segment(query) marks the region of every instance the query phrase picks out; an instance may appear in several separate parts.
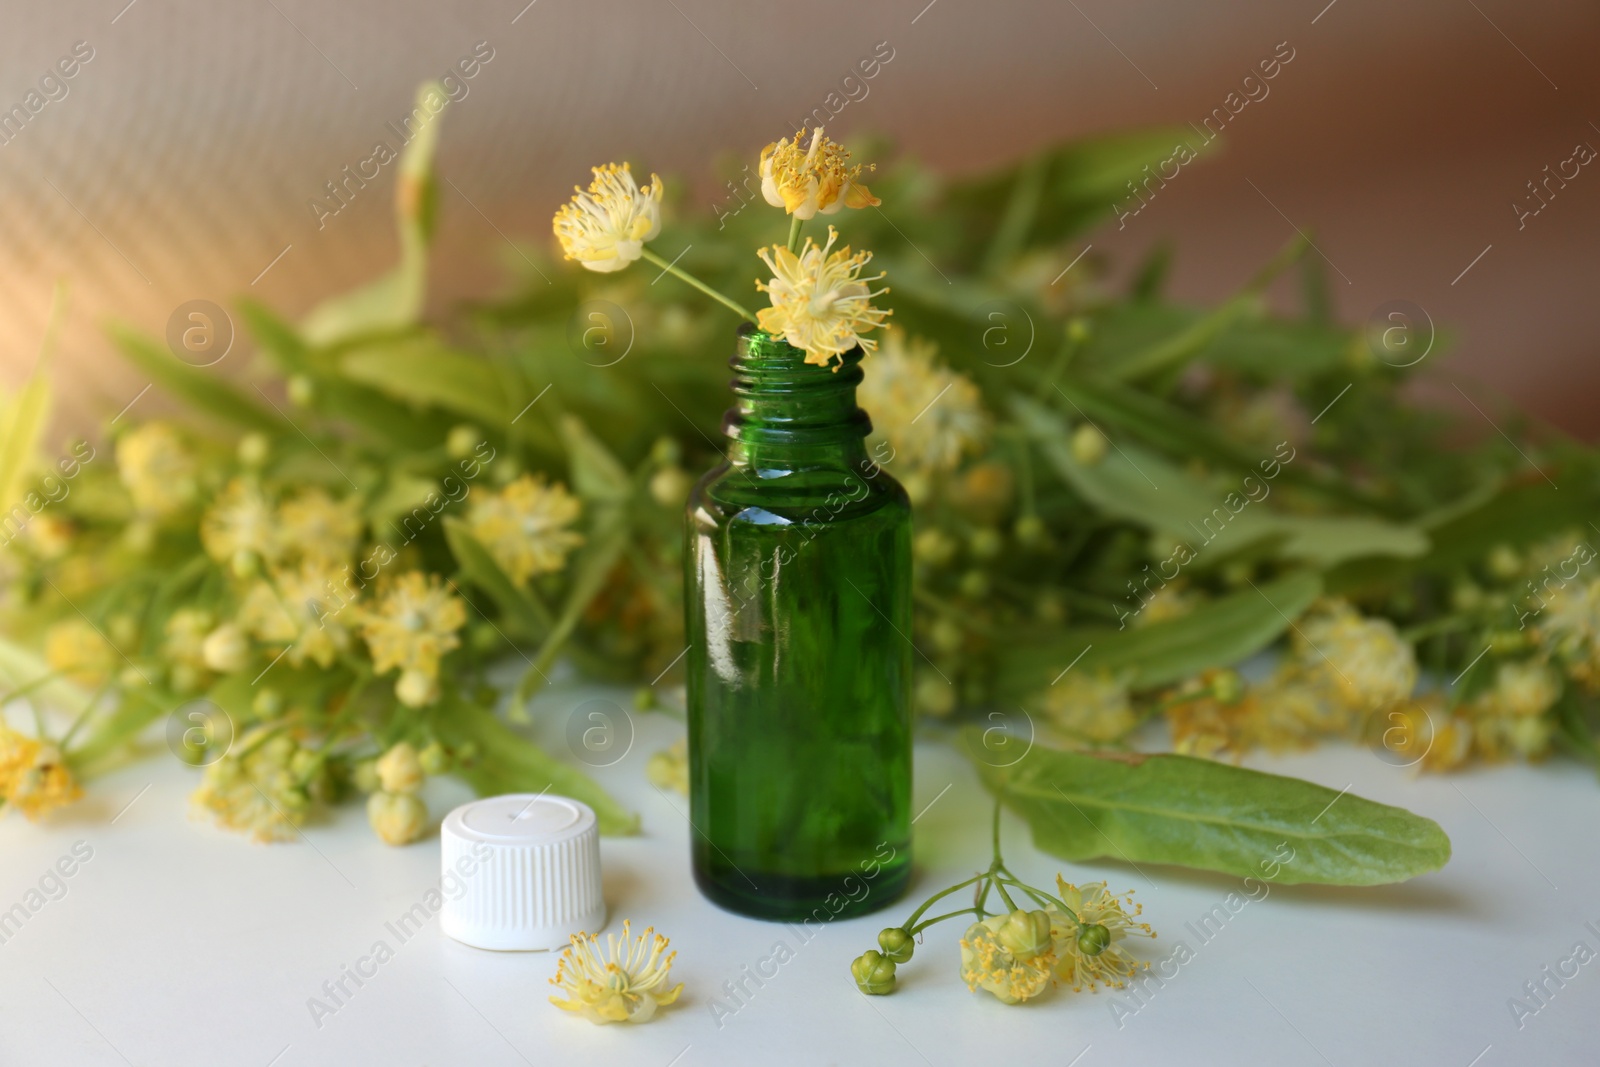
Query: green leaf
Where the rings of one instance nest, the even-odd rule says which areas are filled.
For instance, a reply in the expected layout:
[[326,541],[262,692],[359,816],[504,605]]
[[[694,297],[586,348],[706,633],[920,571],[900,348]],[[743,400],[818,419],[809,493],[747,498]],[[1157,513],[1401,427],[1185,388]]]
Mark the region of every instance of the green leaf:
[[542,639],[554,625],[549,610],[536,596],[516,586],[461,520],[451,517],[444,521],[445,536],[464,578],[488,594],[499,606],[507,618],[521,633],[534,640]]
[[469,765],[454,772],[483,796],[511,793],[537,793],[545,790],[583,802],[596,811],[601,832],[610,835],[630,835],[639,832],[639,816],[623,807],[582,771],[553,758],[486,709],[455,698],[439,717],[436,728],[446,744],[454,748],[471,741],[476,747],[476,755]]
[[1211,668],[1232,665],[1264,649],[1279,637],[1321,592],[1321,582],[1314,572],[1297,572],[1259,586],[1202,603],[1189,614],[1137,628],[1075,627],[1042,640],[1029,634],[1004,642],[997,655],[999,671],[997,690],[1002,699],[1025,700],[1050,687],[1071,663],[1073,670],[1106,671],[1127,677],[1133,690],[1148,689],[1175,683]]
[[288,422],[275,412],[258,404],[226,382],[215,370],[193,367],[179,360],[161,344],[149,338],[127,324],[113,322],[108,325],[108,332],[127,358],[173,397],[186,403],[204,416],[229,422],[248,430],[255,430],[274,435],[294,433]]
[[16,397],[8,400],[0,411],[0,499],[7,508],[20,498],[51,410],[52,388],[46,373],[55,339],[65,312],[66,296],[65,283],[58,283],[55,289],[49,319],[33,372]]
[[969,727],[962,740],[988,790],[1029,823],[1036,848],[1073,863],[1103,857],[1131,863],[1164,863],[1289,884],[1372,885],[1399,882],[1442,867],[1450,858],[1450,840],[1435,822],[1407,811],[1301,780],[1190,757],[1171,755],[1104,757],[1034,747],[1010,766],[996,767],[984,731]]
[[452,349],[433,336],[420,336],[379,340],[348,351],[340,357],[340,367],[346,377],[370,387],[387,396],[416,406],[440,408],[471,418],[493,427],[505,427],[510,417],[504,398],[504,384],[493,365],[481,356]]
[[582,421],[574,416],[567,416],[561,420],[561,434],[568,451],[573,486],[580,497],[591,503],[611,504],[627,500],[633,494],[633,484],[626,469],[604,444],[590,432]]
[[323,352],[313,352],[290,324],[256,302],[242,301],[238,309],[251,334],[285,374],[303,374],[315,381],[316,410],[359,428],[393,446],[413,449],[423,442],[442,439],[452,424],[444,416],[423,416],[409,405],[389,398],[374,388],[344,378],[339,372],[339,365]]
[[1012,404],[1020,426],[1034,438],[1040,451],[1073,490],[1104,513],[1160,530],[1187,544],[1192,556],[1208,556],[1214,560],[1274,537],[1282,540],[1274,551],[1275,556],[1325,566],[1364,556],[1383,555],[1410,557],[1425,553],[1430,541],[1418,527],[1361,516],[1316,516],[1284,515],[1269,510],[1265,502],[1270,493],[1270,478],[1255,478],[1253,491],[1242,481],[1213,485],[1197,479],[1163,457],[1130,441],[1115,444],[1097,463],[1081,463],[1071,450],[1067,425],[1059,416],[1026,398],[1015,397]]

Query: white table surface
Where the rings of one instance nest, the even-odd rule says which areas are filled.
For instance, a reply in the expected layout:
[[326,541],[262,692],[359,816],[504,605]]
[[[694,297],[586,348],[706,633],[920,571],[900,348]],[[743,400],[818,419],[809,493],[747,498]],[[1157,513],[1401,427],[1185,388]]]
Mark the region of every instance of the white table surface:
[[[1586,964],[1519,1027],[1507,1002],[1583,943],[1600,952],[1600,784],[1578,765],[1506,766],[1420,780],[1360,749],[1341,747],[1251,765],[1301,776],[1430,815],[1452,836],[1455,856],[1446,869],[1399,886],[1365,889],[1275,887],[1203,942],[1188,928],[1240,886],[1237,879],[1116,863],[1065,865],[1030,848],[1023,824],[1007,816],[1008,860],[1020,876],[1048,886],[1055,875],[1133,888],[1160,935],[1144,955],[1158,961],[1185,941],[1192,957],[1141,1006],[1125,996],[1056,991],[1018,1008],[967,990],[957,976],[960,919],[932,929],[891,997],[865,998],[854,989],[847,963],[925,894],[987,865],[989,803],[970,768],[948,747],[918,745],[916,871],[911,900],[880,915],[829,924],[805,944],[787,927],[727,915],[698,897],[688,870],[687,803],[646,783],[644,761],[682,732],[677,721],[641,714],[630,754],[596,776],[643,816],[642,836],[602,842],[612,930],[624,916],[668,934],[679,954],[673,975],[687,984],[680,1002],[647,1025],[596,1027],[547,1003],[556,954],[480,952],[443,936],[436,918],[402,945],[384,928],[438,882],[437,836],[399,850],[378,843],[356,804],[290,845],[258,845],[188,816],[188,796],[199,776],[161,752],[95,783],[87,800],[38,827],[13,814],[0,820],[0,911],[12,906],[78,841],[94,851],[53,899],[0,947],[0,1063],[7,1067],[95,1065],[462,1065],[951,1064],[1437,1064],[1450,1067],[1600,1063],[1600,959]],[[319,1026],[307,1001],[382,938],[395,956]],[[730,1016],[712,1013],[726,983],[771,954],[780,939],[795,953]],[[559,750],[562,713],[598,691],[569,686],[541,699],[552,751]],[[448,782],[429,782],[434,818],[468,796]]]

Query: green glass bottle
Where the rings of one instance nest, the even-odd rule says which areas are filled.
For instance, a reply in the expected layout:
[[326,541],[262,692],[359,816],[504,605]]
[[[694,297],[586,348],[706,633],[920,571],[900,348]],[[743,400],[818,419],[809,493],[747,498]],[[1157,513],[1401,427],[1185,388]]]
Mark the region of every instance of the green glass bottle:
[[911,722],[911,512],[906,492],[866,454],[870,422],[855,402],[862,352],[853,349],[837,370],[804,364],[802,351],[747,325],[739,332],[732,385],[736,401],[723,420],[730,445],[726,460],[700,480],[688,497],[685,554],[688,726],[693,868],[700,890],[716,904],[743,914],[777,920],[825,919],[870,912],[889,904],[904,890],[910,871]]

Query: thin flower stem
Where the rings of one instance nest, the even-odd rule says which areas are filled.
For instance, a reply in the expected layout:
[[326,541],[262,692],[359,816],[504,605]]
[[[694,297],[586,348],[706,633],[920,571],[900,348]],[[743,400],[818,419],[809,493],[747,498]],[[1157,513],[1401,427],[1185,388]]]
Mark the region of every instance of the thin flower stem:
[[997,797],[994,804],[992,819],[992,831],[993,865],[992,870],[1000,870],[1004,868],[1003,860],[1001,854],[1000,843],[1001,804]]
[[647,248],[641,248],[641,257],[676,277],[732,310],[751,323],[757,323],[756,315],[675,265],[667,261]]
[[1009,911],[1014,911],[1018,910],[1015,903],[1006,891],[1002,880],[996,875],[992,875],[990,881],[1006,905]]
[[990,877],[991,872],[985,872],[949,887],[930,897],[917,908],[903,925],[905,929],[910,930],[927,910],[937,901],[950,894],[975,883]]
[[793,216],[786,245],[787,249],[790,253],[795,253],[799,245],[801,232],[805,221],[797,216]]
[[926,920],[913,927],[906,928],[907,934],[914,936],[922,931],[935,924],[948,919],[963,915],[974,913],[978,909],[974,906],[946,913]]

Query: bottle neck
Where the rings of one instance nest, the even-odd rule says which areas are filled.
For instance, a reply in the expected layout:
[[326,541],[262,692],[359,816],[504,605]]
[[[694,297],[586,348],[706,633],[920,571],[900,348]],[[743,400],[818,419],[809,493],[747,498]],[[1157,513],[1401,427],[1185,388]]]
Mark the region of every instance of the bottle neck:
[[804,363],[804,352],[769,334],[749,326],[740,327],[734,356],[729,362],[734,374],[731,384],[736,403],[724,415],[723,430],[732,442],[728,457],[733,465],[792,468],[836,466],[853,468],[866,458],[864,440],[871,431],[869,416],[856,405],[856,386],[863,380],[859,347],[843,355],[843,364],[825,367]]

